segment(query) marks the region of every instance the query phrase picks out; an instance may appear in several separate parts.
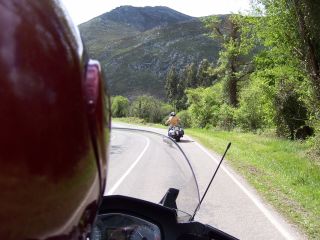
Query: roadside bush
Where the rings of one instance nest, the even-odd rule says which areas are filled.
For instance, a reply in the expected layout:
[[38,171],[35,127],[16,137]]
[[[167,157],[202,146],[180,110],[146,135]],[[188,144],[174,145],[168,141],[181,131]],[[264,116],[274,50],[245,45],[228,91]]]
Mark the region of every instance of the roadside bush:
[[220,108],[218,122],[218,127],[224,130],[230,131],[231,130],[235,127],[236,124],[235,119],[235,108],[232,107],[226,104],[224,104],[220,106]]
[[176,115],[180,118],[181,122],[181,126],[185,127],[183,128],[187,128],[191,127],[192,123],[191,117],[189,112],[186,110],[182,110],[184,111],[181,111]]
[[[251,123],[255,123],[251,127],[259,127],[260,123],[264,124],[267,123],[268,127],[272,125],[276,127],[276,132],[278,136],[292,139],[293,141],[296,137],[296,133],[298,138],[306,138],[304,137],[313,131],[309,126],[304,127],[310,115],[307,106],[308,98],[310,98],[310,92],[306,91],[308,84],[305,84],[308,80],[304,74],[297,68],[293,65],[287,64],[281,64],[262,69],[252,75],[250,79],[251,83],[256,84],[262,91],[258,94],[252,94],[258,96],[252,98],[252,101],[261,104],[261,110],[255,119],[255,122],[243,123],[244,118],[239,117],[245,127],[250,127]],[[266,114],[264,118],[265,122],[260,116]],[[250,89],[256,90],[254,87]]]
[[314,157],[319,161],[319,166],[320,164],[320,133],[318,133],[313,139],[313,145],[312,149]]
[[221,103],[221,84],[215,84],[214,86],[207,88],[201,88],[191,89],[185,90],[188,98],[189,109],[188,110],[190,114],[192,124],[192,127],[198,127],[202,128],[208,126],[213,126],[213,127],[217,126],[218,121],[219,117],[219,110]]
[[287,137],[293,140],[296,132],[300,127],[304,126],[306,121],[308,112],[306,107],[304,103],[300,100],[299,95],[294,89],[294,85],[288,84],[282,84],[280,90],[277,94],[275,99],[276,113],[275,120],[277,128],[277,135]]
[[310,148],[308,152],[311,157],[316,161],[319,166],[320,164],[320,120],[316,120],[314,123],[313,128],[314,126],[315,133],[314,137],[311,138],[307,140],[309,142],[310,146]]
[[270,102],[264,96],[264,92],[261,88],[253,86],[249,86],[249,87],[245,89],[241,92],[239,104],[239,108],[236,110],[235,115],[237,126],[244,130],[251,131],[256,131],[259,129],[264,129],[268,124],[268,112],[270,112]]
[[129,111],[129,101],[126,97],[120,96],[114,96],[116,97],[112,97],[111,101],[112,103],[111,108],[112,112],[112,116],[115,117],[125,117],[128,115]]
[[130,116],[135,117],[141,118],[148,122],[157,123],[161,123],[165,116],[167,116],[170,111],[172,107],[170,105],[163,102],[151,96],[144,95],[139,97],[133,101],[130,107]]

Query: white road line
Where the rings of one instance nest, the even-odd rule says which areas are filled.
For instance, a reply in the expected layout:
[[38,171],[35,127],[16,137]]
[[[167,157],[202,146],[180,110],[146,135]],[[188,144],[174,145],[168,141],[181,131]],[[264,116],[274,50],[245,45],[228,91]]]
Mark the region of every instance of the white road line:
[[[221,168],[233,181],[251,200],[256,206],[265,216],[274,226],[283,236],[286,239],[295,239],[288,231],[281,226],[281,225],[272,215],[262,203],[251,193],[235,178],[233,174],[229,172],[225,166],[221,165]],[[212,159],[218,164],[219,162],[216,158],[201,145],[198,143],[194,141],[195,144]]]
[[107,195],[112,195],[114,193],[124,180],[130,173],[142,158],[145,153],[147,150],[150,144],[150,140],[146,137],[145,138],[147,143],[143,150],[138,157],[133,163],[121,177],[107,193]]

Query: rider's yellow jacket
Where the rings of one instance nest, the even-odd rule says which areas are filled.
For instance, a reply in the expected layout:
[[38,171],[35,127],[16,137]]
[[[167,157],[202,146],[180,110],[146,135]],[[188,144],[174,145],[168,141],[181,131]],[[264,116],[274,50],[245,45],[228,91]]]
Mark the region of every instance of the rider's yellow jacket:
[[165,124],[168,125],[166,124],[170,124],[171,128],[173,126],[175,126],[179,125],[180,121],[179,117],[175,116],[170,116],[168,120],[167,120]]

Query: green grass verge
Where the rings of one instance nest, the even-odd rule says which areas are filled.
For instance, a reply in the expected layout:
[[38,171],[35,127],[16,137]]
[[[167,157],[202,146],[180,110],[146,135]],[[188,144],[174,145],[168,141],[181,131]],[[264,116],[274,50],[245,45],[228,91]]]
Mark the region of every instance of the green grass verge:
[[129,117],[125,118],[112,118],[112,121],[115,122],[125,123],[137,125],[143,126],[154,127],[160,128],[167,129],[168,127],[161,124],[159,124],[149,123],[142,119],[133,117]]
[[293,141],[249,133],[230,132],[213,130],[197,129],[188,129],[186,132],[208,148],[218,153],[222,154],[228,142],[232,142],[231,150],[228,153],[227,158],[235,170],[245,177],[260,193],[293,223],[298,225],[301,229],[307,233],[309,239],[320,239],[320,166],[307,156],[308,144],[301,142]]
[[[309,239],[320,239],[320,165],[308,156],[309,145],[305,142],[293,141],[277,138],[273,136],[261,135],[249,133],[221,131],[216,130],[198,129],[187,129],[186,133],[208,148],[222,155],[229,141],[233,143],[226,157],[234,169],[248,180],[248,182],[254,186],[261,195],[284,215],[285,215],[290,222],[299,226],[301,230],[307,234]],[[163,128],[168,128],[160,124],[149,124],[140,119],[130,118],[114,119],[114,120],[133,124],[144,125]]]

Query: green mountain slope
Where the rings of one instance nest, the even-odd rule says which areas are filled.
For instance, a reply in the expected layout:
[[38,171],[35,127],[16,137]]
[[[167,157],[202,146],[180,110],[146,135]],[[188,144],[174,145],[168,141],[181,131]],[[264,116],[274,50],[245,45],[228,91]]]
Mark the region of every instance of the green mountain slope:
[[202,59],[206,58],[213,62],[218,58],[219,44],[206,36],[207,31],[199,19],[190,17],[165,7],[154,7],[138,8],[126,6],[116,9],[80,25],[80,31],[91,55],[101,61],[113,95],[121,94],[130,98],[143,94],[149,94],[161,98],[165,98],[164,86],[166,73],[173,64],[177,69],[181,70],[188,64],[193,63],[199,63]]

